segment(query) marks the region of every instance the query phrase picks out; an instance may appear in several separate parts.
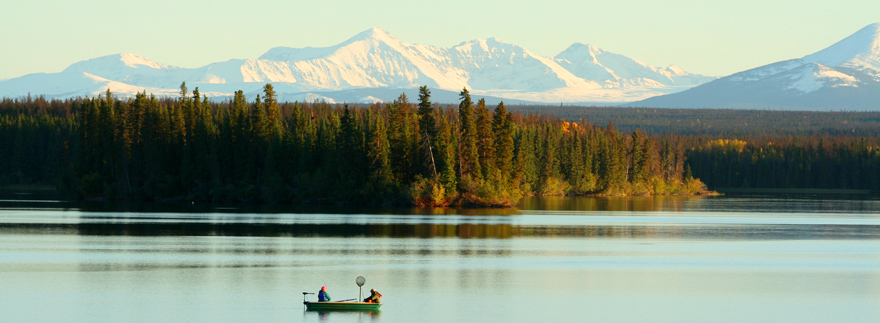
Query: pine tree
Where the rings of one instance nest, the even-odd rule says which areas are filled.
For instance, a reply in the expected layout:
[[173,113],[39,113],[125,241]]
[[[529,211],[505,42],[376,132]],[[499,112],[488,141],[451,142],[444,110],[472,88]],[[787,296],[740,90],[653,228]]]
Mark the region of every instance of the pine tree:
[[264,104],[266,111],[266,116],[265,133],[263,134],[270,142],[273,141],[280,140],[283,129],[281,119],[282,118],[280,108],[277,101],[276,94],[272,85],[268,83],[264,85]]
[[419,87],[419,99],[418,110],[419,136],[421,139],[421,151],[424,156],[425,164],[421,173],[424,176],[433,176],[437,174],[437,160],[439,156],[434,152],[438,149],[436,143],[437,129],[434,112],[430,98],[430,92],[426,86]]
[[495,180],[492,175],[495,164],[495,136],[493,132],[492,122],[493,120],[486,105],[485,99],[481,98],[477,104],[477,118],[476,122],[477,130],[477,141],[479,160],[481,167],[481,178]]
[[514,155],[514,131],[510,113],[506,109],[503,102],[500,102],[494,111],[492,126],[492,131],[497,139],[495,141],[495,164],[504,179],[509,180],[512,176],[512,163]]
[[645,138],[639,130],[635,130],[631,136],[631,143],[629,151],[628,174],[629,181],[632,183],[640,183],[645,181],[647,174],[645,174],[645,164],[649,157],[644,155],[645,143]]
[[452,196],[456,194],[457,190],[458,182],[455,170],[457,153],[456,143],[453,129],[449,122],[449,118],[445,110],[441,107],[439,115],[440,117],[436,144],[437,142],[438,159],[436,159],[441,185],[443,186],[447,196]]
[[541,159],[539,179],[540,189],[544,194],[559,194],[557,182],[560,180],[559,159],[560,161],[558,140],[555,128],[552,124],[545,124],[542,129],[541,152]]
[[411,104],[404,92],[388,108],[389,117],[388,138],[391,150],[391,163],[397,182],[402,184],[406,184],[413,180],[416,171],[415,150],[418,146],[418,141],[411,122]]
[[530,129],[526,128],[519,131],[515,138],[514,177],[514,181],[520,183],[520,189],[524,192],[534,192],[536,187],[539,173],[538,167],[538,163],[536,155],[536,143],[537,137],[535,129]]
[[373,121],[372,131],[370,142],[367,151],[367,155],[369,162],[369,178],[370,182],[380,187],[384,187],[392,183],[392,172],[390,160],[390,148],[384,121],[381,115],[377,115]]
[[481,174],[481,168],[479,162],[479,153],[477,145],[477,131],[473,105],[468,89],[464,88],[460,94],[461,99],[458,110],[459,116],[460,132],[459,155],[459,175],[461,179],[470,178],[471,180],[478,181]]
[[361,156],[364,156],[362,145],[362,138],[358,133],[362,130],[359,129],[356,111],[350,110],[347,104],[343,109],[343,115],[340,120],[340,134],[339,141],[340,145],[339,150],[339,159],[346,161],[339,171],[341,179],[351,185],[350,189],[354,191],[356,185],[364,181],[360,177],[363,173]]
[[430,100],[430,90],[425,86],[421,86],[419,89],[419,102],[418,106],[419,126],[420,132],[427,135],[429,139],[433,140],[436,136],[437,132],[433,106]]

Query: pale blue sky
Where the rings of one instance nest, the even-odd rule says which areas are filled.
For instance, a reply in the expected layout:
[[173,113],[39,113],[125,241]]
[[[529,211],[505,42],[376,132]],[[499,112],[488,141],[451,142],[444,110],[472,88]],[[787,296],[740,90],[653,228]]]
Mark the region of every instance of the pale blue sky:
[[725,75],[781,60],[800,57],[822,49],[872,23],[880,22],[880,0],[797,1],[749,0],[677,0],[655,1],[623,0],[595,1],[574,0],[508,1],[475,1],[471,0],[429,1],[374,0],[368,1],[323,0],[306,2],[273,0],[236,1],[210,0],[189,1],[175,0],[142,1],[110,0],[84,1],[0,0],[0,80],[38,72],[56,73],[78,61],[123,52],[136,53],[163,64],[185,67],[197,67],[234,58],[256,58],[274,46],[319,47],[337,44],[366,29],[378,27],[407,42],[447,47],[472,39],[494,37],[526,48],[537,54],[552,57],[576,42],[587,43],[658,66],[676,64],[688,71],[710,75]]

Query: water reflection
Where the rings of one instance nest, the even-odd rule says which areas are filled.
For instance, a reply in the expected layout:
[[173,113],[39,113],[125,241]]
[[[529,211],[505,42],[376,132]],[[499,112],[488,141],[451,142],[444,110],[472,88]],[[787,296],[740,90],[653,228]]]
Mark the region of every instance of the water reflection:
[[[525,197],[517,209],[373,208],[330,206],[231,205],[225,206],[206,204],[59,203],[0,202],[0,233],[21,234],[73,234],[85,236],[222,236],[245,237],[366,237],[412,238],[503,239],[524,237],[637,238],[748,239],[829,239],[844,236],[855,239],[872,239],[880,237],[880,220],[875,210],[880,209],[880,201],[873,199],[739,197],[659,196],[639,197]],[[821,214],[825,209],[844,210],[852,213],[838,214]],[[758,207],[764,213],[746,212]],[[777,209],[786,210],[770,215],[766,213]]]
[[833,213],[837,212],[852,213],[865,213],[876,214],[880,208],[880,197],[867,195],[826,195],[804,194],[772,195],[730,194],[726,196],[645,196],[623,197],[590,197],[586,196],[570,197],[524,197],[517,206],[521,211],[532,210],[600,211],[661,212],[779,212]]
[[570,197],[562,196],[551,196],[537,197],[523,197],[517,207],[523,210],[560,210],[583,211],[683,211],[687,203],[693,203],[698,202],[707,197],[701,196],[644,196],[622,197],[601,197],[579,196]]
[[381,311],[371,312],[373,311],[303,311],[303,321],[331,322],[331,318],[333,320],[356,321],[360,322],[367,321],[380,321],[380,317]]
[[[115,321],[199,322],[236,321],[376,321],[403,322],[426,321],[532,322],[539,321],[646,321],[699,322],[711,320],[745,322],[876,321],[880,291],[880,217],[876,200],[788,199],[729,197],[714,198],[662,197],[525,200],[519,211],[483,210],[470,213],[452,209],[424,209],[310,208],[259,213],[245,206],[124,206],[123,211],[104,205],[67,204],[63,206],[26,202],[9,209],[0,201],[0,305],[0,322]],[[365,289],[375,287],[384,293],[382,313],[305,312],[300,292],[327,285],[339,300],[361,295],[352,278],[362,275],[368,278]],[[814,212],[818,206],[835,212]]]
[[0,224],[0,233],[13,234],[44,234],[66,232],[84,235],[135,236],[241,236],[264,237],[364,237],[421,238],[459,238],[463,239],[480,238],[509,238],[530,233],[508,224],[471,224],[467,223],[455,224],[260,224],[238,223],[193,223],[189,222],[169,223],[149,223],[89,222],[64,224],[58,223],[32,223]]
[[67,202],[68,206],[84,212],[141,213],[191,213],[214,214],[218,213],[227,214],[339,214],[343,215],[368,213],[372,215],[433,215],[492,216],[505,216],[519,214],[519,210],[515,208],[417,208],[395,207],[367,207],[328,205],[297,205],[275,204],[241,204],[221,205],[209,203],[146,203],[124,202]]
[[648,224],[629,225],[623,224],[591,225],[518,225],[510,223],[492,224],[459,223],[421,224],[396,223],[392,224],[362,224],[258,223],[174,222],[170,223],[114,222],[84,222],[80,223],[11,223],[0,224],[0,234],[76,234],[86,236],[229,236],[252,237],[375,237],[400,238],[506,239],[520,237],[570,237],[593,238],[679,238],[702,239],[827,239],[845,236],[855,239],[880,239],[880,225],[802,224]]

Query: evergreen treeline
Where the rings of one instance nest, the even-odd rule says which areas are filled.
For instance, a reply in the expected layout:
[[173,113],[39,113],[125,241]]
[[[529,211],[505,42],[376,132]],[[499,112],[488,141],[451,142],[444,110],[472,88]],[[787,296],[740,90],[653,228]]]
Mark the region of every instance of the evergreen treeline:
[[156,200],[255,201],[301,203],[407,204],[424,205],[512,205],[524,194],[666,194],[695,193],[704,189],[704,184],[685,173],[685,139],[672,135],[652,137],[639,130],[623,135],[610,122],[606,128],[584,121],[570,122],[551,116],[508,112],[502,103],[490,110],[482,99],[474,103],[465,88],[458,106],[439,107],[430,101],[430,90],[422,86],[417,103],[402,95],[395,102],[353,107],[316,103],[278,103],[272,84],[265,85],[263,95],[249,102],[240,90],[227,103],[210,102],[195,89],[191,94],[183,83],[179,98],[155,98],[144,93],[122,101],[108,92],[102,97],[47,101],[43,98],[3,99],[0,106],[0,184],[51,183],[79,198]]
[[715,139],[707,137],[692,137],[686,140],[692,148],[687,152],[688,163],[693,170],[693,174],[698,175],[712,188],[784,188],[852,189],[880,191],[880,140],[877,136],[869,137],[816,135],[812,136],[745,136],[738,139]]
[[516,105],[508,107],[510,110],[525,113],[552,112],[555,116],[569,120],[579,120],[586,117],[594,123],[603,124],[614,121],[620,131],[628,133],[637,128],[655,135],[674,134],[685,136],[711,136],[722,137],[743,136],[816,136],[820,135],[839,136],[880,136],[880,111],[795,111],[771,110],[698,109],[642,108],[614,107],[550,106],[537,106]]

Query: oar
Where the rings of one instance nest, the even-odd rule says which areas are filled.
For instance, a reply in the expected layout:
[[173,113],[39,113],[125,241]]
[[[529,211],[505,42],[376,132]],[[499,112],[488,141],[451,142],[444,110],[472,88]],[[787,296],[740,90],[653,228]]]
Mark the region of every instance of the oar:
[[346,300],[341,300],[335,302],[340,302],[353,301],[357,299],[344,299]]

